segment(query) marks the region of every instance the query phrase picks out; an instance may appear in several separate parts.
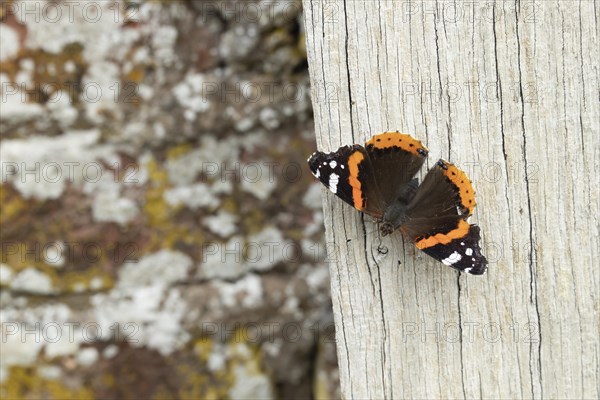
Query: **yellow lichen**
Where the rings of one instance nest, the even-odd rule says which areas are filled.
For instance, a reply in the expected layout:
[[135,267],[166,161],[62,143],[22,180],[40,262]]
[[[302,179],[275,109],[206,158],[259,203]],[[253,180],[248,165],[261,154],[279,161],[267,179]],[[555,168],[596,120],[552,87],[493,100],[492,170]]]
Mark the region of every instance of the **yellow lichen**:
[[238,203],[232,198],[225,198],[222,203],[220,209],[229,213],[233,214],[237,214],[239,211]]
[[9,190],[5,185],[0,185],[0,224],[4,226],[8,223],[22,215],[27,212],[27,202],[17,195],[13,190]]
[[164,199],[164,193],[168,185],[168,177],[166,171],[158,166],[155,160],[151,159],[146,165],[148,173],[150,185],[146,191],[146,202],[144,206],[144,211],[148,219],[148,225],[151,227],[155,227],[159,228],[169,224],[171,211],[169,206]]
[[177,365],[177,376],[184,377],[183,382],[178,391],[178,397],[184,399],[222,399],[228,397],[228,389],[231,383],[229,377],[222,373],[216,372],[207,373],[208,367],[207,365],[209,356],[215,344],[210,338],[200,338],[194,341],[193,346],[194,353],[197,355],[200,366],[200,370],[192,364],[186,365]]
[[126,80],[131,82],[138,83],[138,84],[142,82],[145,76],[145,68],[141,67],[142,66],[139,66],[135,67],[124,76]]
[[176,146],[175,146],[167,150],[166,156],[168,160],[173,160],[181,157],[185,155],[191,151],[192,147],[191,145],[186,143],[187,144],[183,144]]
[[68,386],[60,380],[49,380],[38,375],[33,367],[13,367],[9,368],[8,377],[0,386],[0,398],[5,399],[34,398],[43,398],[67,400],[69,399],[78,400],[93,399],[94,395],[91,389],[84,386],[76,387],[71,380]]
[[242,220],[242,224],[244,231],[250,235],[255,234],[259,232],[264,229],[265,221],[265,217],[264,210],[256,208],[247,214],[243,216]]
[[206,363],[208,361],[208,357],[215,343],[210,339],[205,337],[201,337],[194,342],[194,352],[198,357],[198,358],[202,363]]
[[[167,172],[152,158],[146,165],[149,178],[149,186],[146,191],[146,202],[144,206],[144,212],[148,219],[148,227],[152,228],[152,234],[149,249],[152,251],[163,248],[172,248],[178,243],[183,243],[200,247],[205,239],[204,235],[199,231],[192,231],[186,226],[177,224],[173,221],[174,217],[181,206],[172,206],[167,203],[164,198],[164,193],[170,186]],[[182,146],[179,150],[174,150],[174,152],[183,151]]]

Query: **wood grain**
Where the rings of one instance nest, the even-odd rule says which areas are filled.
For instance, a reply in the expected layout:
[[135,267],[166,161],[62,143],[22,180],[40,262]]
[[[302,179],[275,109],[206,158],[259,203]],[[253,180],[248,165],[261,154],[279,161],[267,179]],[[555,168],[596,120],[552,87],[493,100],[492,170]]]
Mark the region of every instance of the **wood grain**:
[[303,0],[317,142],[320,150],[332,151],[345,144],[362,143],[376,133],[396,129],[422,140],[430,150],[427,168],[441,157],[459,165],[473,181],[478,203],[471,221],[481,225],[484,251],[491,263],[485,277],[463,276],[420,253],[397,234],[381,239],[374,223],[328,193],[323,196],[325,214],[342,391],[346,398],[600,398],[599,292],[599,206],[598,173],[600,169],[599,34],[600,3],[591,1],[505,2],[326,1]]

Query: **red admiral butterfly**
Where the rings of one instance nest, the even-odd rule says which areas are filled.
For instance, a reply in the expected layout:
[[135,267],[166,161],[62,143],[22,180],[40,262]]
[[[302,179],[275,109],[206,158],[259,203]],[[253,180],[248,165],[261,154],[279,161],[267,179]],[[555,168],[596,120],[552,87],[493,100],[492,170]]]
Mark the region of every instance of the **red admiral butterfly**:
[[373,137],[363,146],[357,144],[345,146],[331,153],[316,152],[307,160],[312,173],[336,195],[355,208],[375,218],[380,225],[381,234],[385,236],[398,229],[420,249],[433,258],[462,272],[480,275],[486,271],[487,262],[479,247],[480,231],[478,226],[466,222],[475,207],[475,193],[465,173],[452,164],[440,159],[428,172],[420,185],[414,175],[418,172],[429,152],[420,142],[409,135],[396,132],[386,132]]

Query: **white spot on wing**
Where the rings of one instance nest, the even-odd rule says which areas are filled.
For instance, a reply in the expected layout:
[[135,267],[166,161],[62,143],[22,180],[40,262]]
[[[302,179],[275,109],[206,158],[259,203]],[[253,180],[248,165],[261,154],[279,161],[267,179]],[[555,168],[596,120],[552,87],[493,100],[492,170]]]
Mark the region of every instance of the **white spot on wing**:
[[461,260],[462,256],[457,252],[456,251],[451,254],[451,255],[444,259],[442,261],[443,264],[450,266],[456,263]]
[[338,163],[334,160],[332,160],[329,164],[330,168],[334,169],[335,167],[336,169],[337,164]]
[[337,186],[339,182],[339,175],[332,173],[329,178],[329,184],[328,186],[332,193],[336,194],[337,190]]
[[464,272],[470,273],[471,269],[472,270],[471,266],[470,268],[466,268],[465,267]]
[[320,169],[317,169],[316,173],[315,174],[314,173],[315,177],[319,178],[320,176]]
[[465,250],[465,254],[468,256],[470,256],[474,253],[473,252],[472,248],[468,248]]

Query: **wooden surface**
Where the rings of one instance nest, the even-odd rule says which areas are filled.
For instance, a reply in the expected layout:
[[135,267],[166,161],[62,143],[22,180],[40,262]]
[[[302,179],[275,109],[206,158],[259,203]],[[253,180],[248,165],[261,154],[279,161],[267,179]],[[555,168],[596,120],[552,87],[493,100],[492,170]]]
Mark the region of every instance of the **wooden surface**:
[[425,256],[397,234],[380,240],[376,225],[328,192],[324,196],[325,221],[331,261],[330,267],[342,389],[347,398],[600,398],[599,291],[599,120],[599,3],[591,1],[506,2],[304,1],[305,23],[318,148],[330,152],[345,144],[360,143],[385,130],[398,130],[417,136],[429,149],[428,168],[440,157],[458,164],[474,182],[478,205],[470,221],[481,225],[484,251],[491,264],[485,277],[464,276]]

